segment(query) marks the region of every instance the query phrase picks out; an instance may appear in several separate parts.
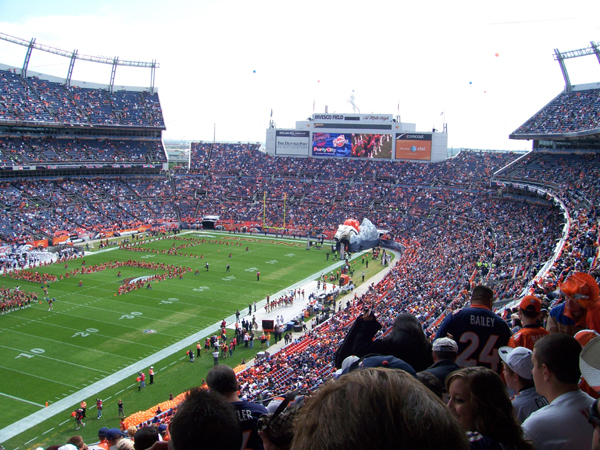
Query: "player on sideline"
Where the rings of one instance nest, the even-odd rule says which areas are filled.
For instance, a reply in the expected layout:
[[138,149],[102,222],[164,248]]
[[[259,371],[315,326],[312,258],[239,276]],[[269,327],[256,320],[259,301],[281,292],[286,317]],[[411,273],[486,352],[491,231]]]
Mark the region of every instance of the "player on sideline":
[[457,363],[460,367],[483,366],[499,372],[501,368],[498,352],[499,348],[507,345],[512,333],[506,322],[499,316],[491,311],[494,293],[492,289],[483,285],[478,285],[473,290],[471,297],[471,306],[455,311],[444,319],[436,335],[436,339],[448,336],[455,340],[458,345],[458,352]]

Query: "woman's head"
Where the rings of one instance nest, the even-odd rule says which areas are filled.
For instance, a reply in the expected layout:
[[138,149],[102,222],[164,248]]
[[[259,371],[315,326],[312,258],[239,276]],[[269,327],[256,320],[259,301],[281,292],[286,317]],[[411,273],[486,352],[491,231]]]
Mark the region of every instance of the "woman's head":
[[512,405],[500,376],[492,370],[482,367],[468,367],[456,371],[450,374],[446,380],[447,389],[450,395],[448,406],[458,419],[465,431],[477,431],[485,436],[496,437],[502,434],[501,427],[507,420],[514,421]]
[[415,316],[409,313],[404,313],[399,315],[395,320],[390,333],[386,338],[386,342],[391,346],[390,353],[410,364],[417,372],[425,369],[432,363],[431,356],[431,345],[424,334],[421,323]]
[[295,425],[295,434],[291,450],[307,450],[357,448],[402,448],[406,450],[421,450],[464,449],[468,447],[466,437],[459,424],[448,412],[442,402],[413,376],[401,370],[377,368],[356,370],[324,385],[306,403],[300,410]]

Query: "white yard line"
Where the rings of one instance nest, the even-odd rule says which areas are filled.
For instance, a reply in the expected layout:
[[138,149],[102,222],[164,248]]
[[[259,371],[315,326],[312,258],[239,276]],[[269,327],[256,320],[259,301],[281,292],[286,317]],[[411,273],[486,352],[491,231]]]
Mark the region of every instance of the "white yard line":
[[[86,370],[98,372],[105,374],[109,374],[110,372],[98,369],[91,367],[81,365],[67,361],[54,358],[42,354],[38,354],[35,356],[41,358],[59,362],[63,364],[66,364],[81,368]],[[8,349],[19,352],[26,352],[27,350],[18,349],[6,346],[0,345],[0,348]]]
[[40,404],[27,400],[20,398],[7,394],[0,392],[0,395],[19,401],[23,402],[36,406],[43,408],[45,405]]
[[61,381],[54,380],[31,374],[32,373],[23,372],[15,369],[2,366],[0,366],[0,369],[3,369],[9,371],[18,373],[23,375],[32,377],[40,379],[49,382],[55,383],[72,388],[77,389],[78,389],[78,386],[75,386],[60,382]]

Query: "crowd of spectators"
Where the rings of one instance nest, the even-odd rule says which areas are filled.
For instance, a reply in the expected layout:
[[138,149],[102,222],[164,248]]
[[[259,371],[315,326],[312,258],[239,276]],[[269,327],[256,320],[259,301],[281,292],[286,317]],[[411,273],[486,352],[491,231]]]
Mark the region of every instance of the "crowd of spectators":
[[5,166],[19,165],[68,164],[76,163],[87,164],[112,164],[166,162],[166,157],[160,140],[156,140],[87,138],[76,139],[65,137],[46,137],[42,138],[25,136],[2,136],[0,140],[1,164]]
[[512,135],[556,135],[594,130],[600,128],[600,89],[592,89],[581,91],[562,92],[543,108],[529,119],[515,131]]
[[[365,309],[373,310],[382,326],[375,338],[385,337],[400,314],[407,313],[417,318],[427,338],[433,338],[443,319],[467,304],[473,283],[483,283],[493,287],[497,301],[514,301],[533,288],[541,289],[549,296],[543,298],[556,300],[557,286],[572,271],[594,269],[598,248],[596,201],[600,159],[590,155],[569,157],[534,153],[496,174],[497,182],[526,182],[545,188],[565,204],[570,222],[566,225],[562,209],[546,197],[523,197],[517,192],[490,186],[490,176],[514,159],[514,155],[464,152],[456,159],[430,167],[405,163],[380,165],[373,161],[359,161],[358,166],[309,160],[293,160],[277,165],[283,172],[259,171],[253,166],[255,177],[237,173],[247,167],[238,161],[234,173],[228,170],[207,174],[200,165],[193,174],[176,173],[172,178],[102,178],[79,180],[53,180],[49,182],[6,183],[0,198],[12,210],[24,209],[38,197],[61,207],[76,197],[83,212],[90,204],[107,225],[113,220],[120,226],[142,219],[138,202],[157,202],[167,205],[173,192],[182,218],[191,222],[205,214],[215,214],[228,221],[261,223],[264,213],[268,223],[277,224],[283,219],[283,196],[286,195],[286,219],[293,229],[307,231],[313,227],[334,228],[350,216],[369,218],[405,247],[404,253],[390,272],[362,296],[342,300],[331,317],[307,332],[296,336],[292,343],[238,375],[240,400],[265,402],[290,390],[313,393],[334,375],[334,353],[350,326]],[[556,241],[565,238],[565,244],[558,258],[542,279],[536,278],[540,270],[557,252]],[[349,172],[359,167],[367,177],[352,176],[336,181],[335,171]],[[211,147],[216,162],[223,163],[218,147]],[[316,164],[323,171],[304,179]],[[243,150],[246,163],[253,158],[252,149]],[[262,201],[266,192],[266,207],[264,211]],[[157,220],[157,213],[146,218]]]
[[0,122],[15,122],[41,124],[91,125],[153,127],[164,128],[164,121],[157,93],[152,94],[147,91],[137,92],[120,91],[112,92],[102,89],[82,88],[44,80],[34,77],[24,78],[12,71],[0,70]]

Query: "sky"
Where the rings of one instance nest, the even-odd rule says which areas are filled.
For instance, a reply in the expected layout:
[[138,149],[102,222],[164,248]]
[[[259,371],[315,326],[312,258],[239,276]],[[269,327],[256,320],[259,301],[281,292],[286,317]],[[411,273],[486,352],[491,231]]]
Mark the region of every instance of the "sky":
[[[156,82],[167,128],[162,137],[169,139],[264,142],[271,115],[278,128],[294,128],[297,120],[304,120],[315,112],[352,113],[349,97],[353,95],[361,113],[398,114],[403,122],[415,123],[418,132],[448,125],[448,147],[517,150],[531,149],[531,142],[510,140],[507,136],[564,89],[564,82],[558,62],[553,59],[554,49],[566,51],[589,47],[590,40],[600,43],[600,2],[588,0],[561,1],[545,0],[491,2],[475,1],[404,1],[306,0],[299,2],[280,0],[172,0],[168,2],[153,0],[0,0],[0,32],[26,40],[35,38],[37,43],[81,54],[148,62],[157,60]],[[593,55],[566,61],[572,84],[600,82],[600,63]],[[28,70],[66,78],[69,59],[34,50]],[[111,66],[77,61],[72,79],[109,84]],[[150,69],[117,67],[116,85],[150,86]],[[22,68],[27,48],[0,40],[0,63]]]

